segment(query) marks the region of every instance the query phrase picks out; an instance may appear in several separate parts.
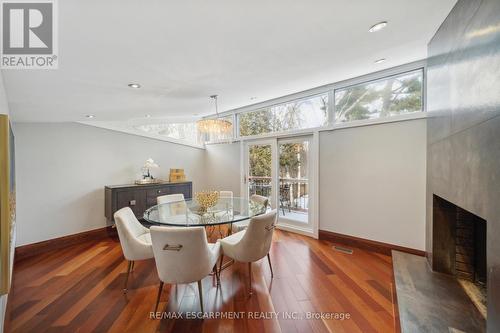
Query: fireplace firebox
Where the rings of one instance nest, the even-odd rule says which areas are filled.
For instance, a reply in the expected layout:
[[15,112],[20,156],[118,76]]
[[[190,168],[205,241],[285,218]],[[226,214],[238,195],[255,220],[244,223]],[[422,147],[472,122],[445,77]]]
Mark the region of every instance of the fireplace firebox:
[[433,199],[433,245],[432,262],[433,270],[439,272],[455,276],[483,315],[486,316],[486,286],[487,276],[486,231],[487,225],[485,220],[470,212],[434,194]]

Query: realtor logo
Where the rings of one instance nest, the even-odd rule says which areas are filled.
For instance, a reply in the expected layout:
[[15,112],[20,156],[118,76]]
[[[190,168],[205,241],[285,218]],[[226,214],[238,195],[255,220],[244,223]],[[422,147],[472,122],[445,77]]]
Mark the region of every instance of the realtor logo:
[[25,2],[4,0],[1,4],[2,31],[1,68],[6,69],[57,69],[57,32],[55,4],[54,0],[46,0]]

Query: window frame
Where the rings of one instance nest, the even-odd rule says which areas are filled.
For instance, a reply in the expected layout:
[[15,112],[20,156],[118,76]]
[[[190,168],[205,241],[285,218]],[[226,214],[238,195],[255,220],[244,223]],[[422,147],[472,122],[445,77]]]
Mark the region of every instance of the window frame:
[[[232,114],[234,118],[233,127],[234,134],[232,142],[243,141],[276,137],[288,137],[314,133],[315,132],[328,131],[341,128],[355,127],[417,119],[423,118],[427,117],[427,64],[425,59],[385,69],[367,74],[317,87],[265,101],[218,113],[221,116],[226,116]],[[335,115],[335,90],[339,90],[365,83],[377,81],[419,70],[422,70],[422,85],[421,90],[422,110],[394,116],[371,119],[358,120],[347,122],[336,122]],[[240,136],[239,130],[240,126],[240,114],[264,109],[298,100],[310,98],[322,94],[328,94],[328,124],[325,126],[296,130],[277,132],[248,136]]]
[[[351,84],[346,86],[341,87],[337,87],[333,89],[333,103],[332,107],[333,115],[334,122],[328,125],[339,124],[352,123],[362,121],[371,120],[388,119],[397,116],[412,114],[420,112],[425,112],[424,99],[425,72],[425,68],[422,67],[411,70],[404,71],[399,73],[389,75],[375,79]],[[421,108],[420,110],[404,113],[392,116],[380,117],[369,119],[364,119],[354,120],[342,122],[337,122],[336,104],[335,100],[337,91],[341,91],[360,86],[379,82],[384,81],[389,79],[414,73],[418,73],[416,72],[421,72],[422,82],[420,91],[421,97]]]
[[[242,112],[235,113],[237,121],[237,125],[236,129],[237,139],[257,138],[261,137],[274,136],[291,133],[297,132],[299,133],[303,131],[310,132],[315,129],[320,128],[326,127],[330,125],[331,109],[331,104],[330,97],[331,99],[330,89],[324,92],[289,100],[281,103],[277,103],[256,109]],[[328,98],[327,107],[327,121],[326,125],[314,127],[272,132],[241,136],[240,131],[240,119],[241,115],[249,113],[263,111],[267,109],[271,113],[271,109],[280,106],[290,103],[299,102],[321,96],[325,94]]]

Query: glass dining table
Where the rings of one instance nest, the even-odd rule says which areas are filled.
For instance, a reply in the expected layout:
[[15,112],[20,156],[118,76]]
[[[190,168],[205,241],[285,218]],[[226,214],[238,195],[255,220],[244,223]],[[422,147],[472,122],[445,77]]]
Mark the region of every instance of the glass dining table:
[[244,221],[261,214],[265,213],[266,207],[263,205],[245,198],[236,197],[230,198],[219,198],[215,205],[207,208],[201,207],[199,203],[194,199],[190,199],[168,203],[158,204],[146,210],[143,216],[144,220],[154,225],[162,225],[182,227],[192,227],[199,226],[208,227],[228,225],[228,233],[231,233],[233,223]]

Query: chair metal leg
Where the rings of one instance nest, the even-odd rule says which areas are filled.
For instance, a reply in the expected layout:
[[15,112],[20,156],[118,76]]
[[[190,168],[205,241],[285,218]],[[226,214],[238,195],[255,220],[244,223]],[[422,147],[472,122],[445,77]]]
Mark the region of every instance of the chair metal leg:
[[157,298],[154,312],[157,312],[158,307],[162,290],[164,284],[161,280],[159,286]]
[[132,268],[133,261],[128,261],[128,266],[127,273],[125,279],[124,287],[123,291],[126,292],[127,292],[127,285],[130,273],[130,272]]
[[217,264],[215,264],[213,268],[213,272],[216,278],[217,284],[217,286],[220,286],[220,279],[219,270],[217,268]]
[[204,313],[203,296],[202,286],[202,282],[200,279],[198,282],[198,286],[200,302],[201,312]]
[[224,257],[222,253],[220,256],[219,272],[219,276],[220,276],[223,266],[223,257]]
[[274,275],[273,276],[273,271],[271,263],[271,261],[269,253],[268,252],[267,257],[270,269],[271,275],[272,279]]
[[249,277],[249,294],[251,295],[253,294],[252,287],[252,265],[251,267],[252,263],[250,262],[248,263]]

